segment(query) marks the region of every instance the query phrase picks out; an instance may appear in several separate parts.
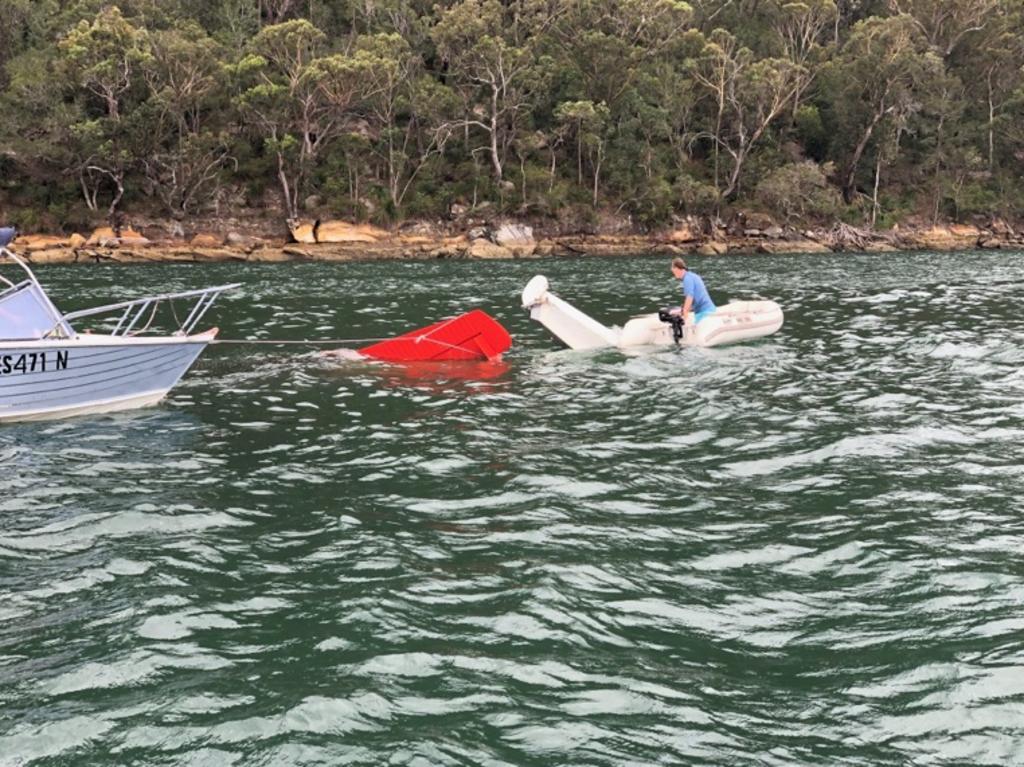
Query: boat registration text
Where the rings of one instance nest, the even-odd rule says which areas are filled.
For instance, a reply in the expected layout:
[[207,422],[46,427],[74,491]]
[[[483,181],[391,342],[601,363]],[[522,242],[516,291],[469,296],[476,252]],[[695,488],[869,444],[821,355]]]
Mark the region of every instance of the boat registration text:
[[36,352],[16,354],[6,354],[0,355],[0,376],[7,376],[17,374],[65,370],[68,366],[68,351],[55,351],[53,352]]

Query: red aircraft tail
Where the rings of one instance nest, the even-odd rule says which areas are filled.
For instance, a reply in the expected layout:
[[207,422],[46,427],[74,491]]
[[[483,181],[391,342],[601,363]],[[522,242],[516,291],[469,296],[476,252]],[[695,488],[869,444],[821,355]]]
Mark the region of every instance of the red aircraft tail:
[[478,359],[496,360],[511,347],[512,339],[505,328],[482,310],[476,309],[456,317],[450,318],[400,336],[365,347],[358,351],[363,355],[374,359],[395,362],[480,360]]

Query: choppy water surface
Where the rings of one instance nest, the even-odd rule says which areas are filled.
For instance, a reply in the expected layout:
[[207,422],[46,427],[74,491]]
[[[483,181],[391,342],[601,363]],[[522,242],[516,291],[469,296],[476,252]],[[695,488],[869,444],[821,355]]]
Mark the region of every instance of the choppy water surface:
[[564,352],[518,308],[518,292],[540,270],[563,296],[610,323],[668,302],[674,294],[665,259],[516,262],[47,269],[41,277],[66,309],[105,300],[119,282],[128,295],[238,280],[246,286],[209,316],[227,338],[370,337],[389,334],[478,304],[508,325],[517,343],[504,368],[433,370],[324,365],[297,349],[215,347],[161,407],[129,414],[0,428],[0,765],[295,765],[1024,764],[1024,372],[1024,263],[1018,254],[727,258],[696,263],[717,298],[776,297],[788,314],[783,332],[765,342],[715,351]]

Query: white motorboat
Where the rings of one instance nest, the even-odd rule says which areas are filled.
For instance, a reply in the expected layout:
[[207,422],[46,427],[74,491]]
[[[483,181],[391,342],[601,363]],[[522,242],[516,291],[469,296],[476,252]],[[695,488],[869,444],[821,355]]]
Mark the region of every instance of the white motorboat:
[[700,347],[711,347],[757,339],[774,333],[780,329],[784,320],[782,309],[776,302],[764,300],[732,302],[723,306],[697,324],[683,324],[681,318],[664,311],[632,318],[622,328],[605,326],[550,292],[547,278],[539,274],[529,282],[522,292],[523,307],[530,311],[531,318],[541,323],[571,349],[592,349],[606,347],[630,347],[677,344]]
[[[220,293],[238,287],[234,284],[178,293],[156,295],[65,314],[58,311],[27,264],[6,247],[14,237],[14,230],[0,230],[0,259],[6,258],[20,266],[26,276],[17,284],[0,274],[0,421],[43,420],[77,415],[103,413],[152,405],[163,399],[217,334],[216,328],[200,333],[192,332]],[[185,319],[171,335],[142,335],[149,329],[161,303],[185,300],[191,306]],[[112,328],[106,333],[76,332],[75,323],[82,319],[105,316]]]

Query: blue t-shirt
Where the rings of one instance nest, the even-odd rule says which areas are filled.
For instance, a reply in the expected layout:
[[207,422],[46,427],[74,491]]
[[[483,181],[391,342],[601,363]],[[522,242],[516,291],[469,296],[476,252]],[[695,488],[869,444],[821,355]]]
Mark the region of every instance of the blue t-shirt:
[[696,314],[715,310],[715,305],[712,301],[701,277],[688,269],[684,275],[680,283],[680,287],[685,297],[693,296],[692,311]]

